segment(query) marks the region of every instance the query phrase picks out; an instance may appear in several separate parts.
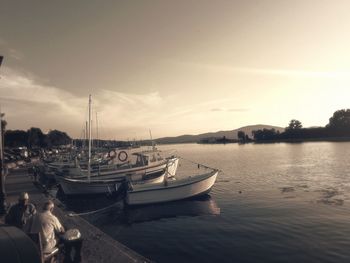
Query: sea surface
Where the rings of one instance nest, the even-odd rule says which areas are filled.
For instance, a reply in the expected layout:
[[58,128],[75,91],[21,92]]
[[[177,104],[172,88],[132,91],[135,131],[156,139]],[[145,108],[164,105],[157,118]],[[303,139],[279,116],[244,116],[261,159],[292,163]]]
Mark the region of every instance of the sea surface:
[[[292,262],[350,262],[350,142],[309,142],[303,143],[247,144],[243,145],[233,144],[219,145],[185,144],[159,146],[161,150],[175,149],[178,155],[185,159],[180,160],[179,176],[187,176],[203,172],[187,160],[218,168],[221,172],[210,194],[196,199],[132,208],[125,208],[121,205],[102,213],[86,216],[87,219],[114,238],[144,256],[156,262]],[[92,199],[86,203],[99,201]]]

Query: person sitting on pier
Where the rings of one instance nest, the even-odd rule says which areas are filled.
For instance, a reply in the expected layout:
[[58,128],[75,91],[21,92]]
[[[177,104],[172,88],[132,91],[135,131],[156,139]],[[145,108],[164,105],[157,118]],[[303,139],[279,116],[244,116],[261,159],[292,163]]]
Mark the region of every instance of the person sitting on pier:
[[11,225],[15,226],[23,230],[27,230],[25,228],[28,221],[36,214],[36,210],[34,205],[30,203],[29,202],[29,197],[28,193],[24,192],[22,192],[19,196],[18,203],[12,206],[11,207],[9,211],[5,217],[5,223]]
[[56,246],[57,242],[56,238],[55,233],[61,234],[65,231],[63,227],[57,217],[52,214],[54,208],[54,204],[50,199],[44,203],[43,208],[43,212],[37,214],[32,218],[32,222],[30,230],[30,233],[40,233],[44,253],[50,253]]

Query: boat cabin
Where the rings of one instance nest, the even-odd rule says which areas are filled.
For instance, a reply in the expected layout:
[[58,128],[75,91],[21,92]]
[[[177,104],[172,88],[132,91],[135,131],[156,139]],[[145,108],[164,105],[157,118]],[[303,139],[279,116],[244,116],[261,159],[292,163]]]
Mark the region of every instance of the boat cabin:
[[132,155],[137,158],[136,159],[135,166],[139,167],[140,166],[151,166],[161,163],[159,162],[164,162],[164,158],[161,156],[159,152],[155,152],[151,151],[153,152],[145,152],[133,153]]

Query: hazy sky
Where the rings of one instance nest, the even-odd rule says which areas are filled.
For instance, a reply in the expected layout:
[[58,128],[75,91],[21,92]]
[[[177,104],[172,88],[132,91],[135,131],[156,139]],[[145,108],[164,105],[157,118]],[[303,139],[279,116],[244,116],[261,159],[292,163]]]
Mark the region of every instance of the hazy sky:
[[305,127],[326,125],[335,110],[350,108],[350,1],[265,0],[219,1],[191,0],[90,1],[84,0],[66,1],[0,0],[0,54],[5,57],[0,72],[0,102],[10,129],[27,129],[32,126],[41,128],[45,132],[51,129],[63,130],[73,137],[80,138],[87,115],[88,94],[92,93],[94,110],[98,115],[100,137],[114,139],[148,138],[150,128],[154,137],[172,136],[222,130],[229,130],[252,124],[267,124],[285,127],[291,119],[299,119]]

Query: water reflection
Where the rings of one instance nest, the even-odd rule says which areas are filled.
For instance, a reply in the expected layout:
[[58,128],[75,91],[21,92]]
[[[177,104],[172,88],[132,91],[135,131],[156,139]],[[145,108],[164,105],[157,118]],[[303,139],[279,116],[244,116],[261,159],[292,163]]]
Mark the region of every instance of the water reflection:
[[214,199],[209,195],[205,195],[203,196],[180,201],[169,202],[165,203],[142,206],[130,207],[124,206],[123,208],[119,207],[112,209],[105,213],[89,216],[88,220],[98,225],[112,225],[119,224],[128,225],[165,219],[168,218],[181,217],[186,216],[193,217],[205,215],[220,215],[220,209]]
[[[94,210],[98,216],[100,214],[106,212],[104,208],[110,207],[109,211],[110,210],[122,210],[124,205],[123,204],[122,197],[120,196],[95,195],[89,196],[88,195],[82,196],[76,195],[78,196],[69,196],[69,197],[62,195],[55,195],[65,206],[67,211],[73,211],[78,214],[82,213],[83,214],[90,214],[88,213],[94,214]],[[102,209],[101,213],[98,211]]]
[[[242,147],[238,145],[195,145],[161,146],[177,148],[179,156],[219,168],[226,172],[220,175],[209,196],[198,199],[142,207],[124,208],[122,204],[104,212],[84,217],[107,233],[112,237],[143,255],[157,262],[163,263],[182,262],[284,262],[288,263],[301,262],[349,262],[350,228],[349,214],[350,198],[350,166],[348,161],[350,154],[350,142],[338,144],[330,143],[284,144],[246,145]],[[87,199],[76,203],[76,208],[83,212],[104,206],[99,201]],[[185,175],[189,173],[186,166],[182,165],[179,169],[183,169]],[[115,201],[107,198],[106,205]]]
[[129,224],[142,222],[146,222],[168,218],[185,216],[189,216],[214,215],[220,215],[220,209],[210,195],[205,195],[194,199],[158,204],[139,207],[131,207],[126,209],[124,214],[125,218],[125,222]]

